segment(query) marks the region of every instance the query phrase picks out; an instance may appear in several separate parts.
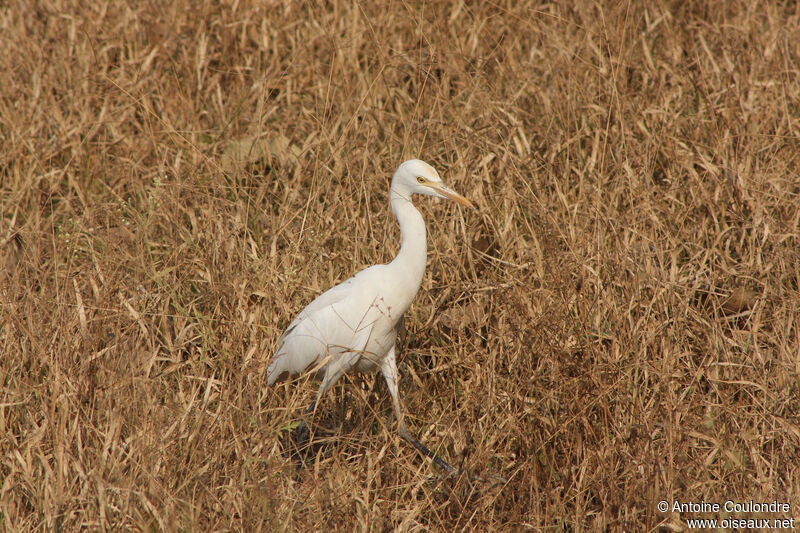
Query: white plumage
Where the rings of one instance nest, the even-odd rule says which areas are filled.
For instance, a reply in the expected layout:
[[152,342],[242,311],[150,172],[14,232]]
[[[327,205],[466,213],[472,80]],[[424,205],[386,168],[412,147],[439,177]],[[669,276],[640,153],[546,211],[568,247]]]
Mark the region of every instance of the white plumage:
[[268,370],[268,381],[270,385],[288,375],[296,375],[310,368],[319,367],[322,374],[322,382],[309,412],[324,394],[347,372],[381,371],[389,387],[400,435],[451,473],[456,471],[411,436],[403,421],[398,392],[398,375],[395,358],[395,342],[397,325],[413,300],[420,287],[427,261],[426,230],[423,218],[412,202],[412,195],[420,194],[452,199],[467,207],[473,207],[469,201],[444,184],[435,169],[421,160],[410,160],[401,164],[394,174],[390,191],[391,207],[400,225],[402,238],[400,251],[391,263],[369,267],[317,297],[300,312],[282,335]]

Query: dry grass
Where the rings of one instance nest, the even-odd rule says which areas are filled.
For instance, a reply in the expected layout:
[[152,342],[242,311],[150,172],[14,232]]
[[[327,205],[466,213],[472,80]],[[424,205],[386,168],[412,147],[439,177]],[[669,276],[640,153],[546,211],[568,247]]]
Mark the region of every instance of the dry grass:
[[[800,47],[800,15],[795,3],[708,0],[696,2],[409,2],[384,5],[271,3],[82,3],[55,0],[0,7],[0,384],[0,520],[7,531],[76,530],[612,530],[682,529],[691,515],[657,512],[656,501],[783,501],[800,519],[800,292]],[[386,390],[372,376],[347,379],[322,403],[316,421],[334,431],[305,469],[283,455],[278,439],[313,397],[314,381],[266,388],[265,368],[279,332],[309,298],[364,266],[392,259],[399,235],[388,208],[388,180],[398,162],[415,155],[427,160],[481,209],[475,213],[426,199],[419,202],[430,227],[429,271],[409,316],[401,389],[413,431],[455,465],[508,477],[504,486],[428,481],[435,467],[397,437]]]

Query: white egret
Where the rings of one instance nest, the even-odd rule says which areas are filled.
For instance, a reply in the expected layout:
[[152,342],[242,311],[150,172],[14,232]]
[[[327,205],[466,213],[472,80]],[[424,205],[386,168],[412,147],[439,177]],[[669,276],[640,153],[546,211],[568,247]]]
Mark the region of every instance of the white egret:
[[451,475],[457,471],[413,437],[404,422],[398,391],[398,372],[396,362],[396,332],[398,324],[420,288],[427,262],[426,227],[422,216],[412,203],[412,195],[421,194],[454,200],[464,206],[475,209],[471,202],[444,184],[434,168],[421,160],[410,160],[401,164],[394,174],[390,190],[390,203],[401,229],[401,249],[392,262],[367,268],[318,296],[299,313],[279,339],[277,349],[268,368],[269,386],[288,375],[296,375],[315,366],[323,378],[316,397],[307,412],[312,412],[320,398],[347,372],[381,371],[389,388],[400,436],[411,443],[426,456],[430,457]]

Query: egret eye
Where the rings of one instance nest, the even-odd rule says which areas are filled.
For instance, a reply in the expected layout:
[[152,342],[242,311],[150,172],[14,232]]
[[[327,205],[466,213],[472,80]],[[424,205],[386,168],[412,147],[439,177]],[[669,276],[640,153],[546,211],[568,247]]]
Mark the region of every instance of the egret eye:
[[417,177],[417,181],[420,183],[424,183],[426,181],[425,178],[424,178],[420,176],[421,177]]

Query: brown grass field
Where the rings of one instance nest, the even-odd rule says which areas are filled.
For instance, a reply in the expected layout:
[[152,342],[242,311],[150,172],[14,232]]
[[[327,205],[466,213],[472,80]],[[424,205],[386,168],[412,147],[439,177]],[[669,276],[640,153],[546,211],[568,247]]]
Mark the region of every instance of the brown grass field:
[[[0,6],[0,530],[18,531],[684,531],[691,518],[800,518],[800,10],[795,2],[746,1],[364,2],[76,2],[48,0]],[[392,260],[400,235],[388,205],[388,183],[397,164],[411,156],[425,159],[480,208],[475,212],[429,198],[417,200],[429,227],[429,265],[422,288],[406,317],[407,333],[400,359],[401,393],[413,433],[453,464],[476,476],[503,476],[506,483],[478,482],[468,475],[437,480],[438,468],[399,437],[381,376],[349,376],[324,399],[313,419],[319,434],[304,464],[283,448],[317,388],[309,377],[267,388],[265,371],[278,336],[298,311],[317,294],[365,266]],[[790,504],[790,512],[660,512],[659,502],[777,502]]]

